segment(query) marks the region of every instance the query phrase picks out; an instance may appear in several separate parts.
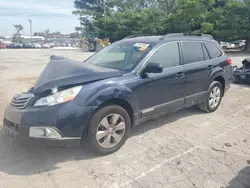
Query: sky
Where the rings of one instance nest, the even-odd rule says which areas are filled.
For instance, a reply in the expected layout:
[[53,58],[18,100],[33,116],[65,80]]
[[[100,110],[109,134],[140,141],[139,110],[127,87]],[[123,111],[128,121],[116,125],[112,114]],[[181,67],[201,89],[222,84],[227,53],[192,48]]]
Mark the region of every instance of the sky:
[[12,35],[15,33],[15,29],[12,24],[21,24],[24,28],[21,34],[29,35],[30,33],[29,19],[33,20],[32,21],[32,28],[33,32],[42,32],[49,28],[51,32],[59,31],[65,34],[73,32],[75,27],[80,25],[80,23],[77,16],[73,15],[72,12],[74,9],[74,0],[0,0],[0,36]]

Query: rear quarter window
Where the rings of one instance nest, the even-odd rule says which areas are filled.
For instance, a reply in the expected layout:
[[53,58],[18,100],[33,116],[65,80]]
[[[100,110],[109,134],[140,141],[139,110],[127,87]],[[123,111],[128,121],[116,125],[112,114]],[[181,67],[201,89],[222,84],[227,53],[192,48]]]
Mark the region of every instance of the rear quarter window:
[[205,45],[207,49],[211,59],[214,59],[219,57],[222,56],[223,53],[221,51],[215,44],[211,43],[205,43]]
[[199,42],[182,42],[183,53],[184,59],[184,64],[188,64],[198,62],[204,61],[204,57],[203,53],[202,44]]

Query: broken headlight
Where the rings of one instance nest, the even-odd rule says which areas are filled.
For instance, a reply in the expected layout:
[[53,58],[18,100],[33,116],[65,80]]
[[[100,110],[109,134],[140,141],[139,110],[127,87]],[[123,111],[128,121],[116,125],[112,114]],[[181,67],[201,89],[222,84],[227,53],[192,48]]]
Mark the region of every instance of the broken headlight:
[[35,103],[34,106],[52,106],[58,104],[67,102],[73,100],[80,91],[82,88],[82,86],[78,86],[76,87],[75,87],[58,92],[57,92],[52,95],[38,99]]

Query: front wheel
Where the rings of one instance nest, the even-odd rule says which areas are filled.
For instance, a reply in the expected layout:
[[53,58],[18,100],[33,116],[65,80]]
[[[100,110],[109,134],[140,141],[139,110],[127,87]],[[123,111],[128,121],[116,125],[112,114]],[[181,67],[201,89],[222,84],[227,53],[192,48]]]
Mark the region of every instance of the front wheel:
[[106,155],[114,152],[120,149],[125,142],[128,136],[131,127],[130,118],[126,110],[119,106],[115,105],[110,105],[102,108],[95,113],[92,117],[89,124],[87,132],[86,139],[87,147],[94,152],[101,155]]
[[223,94],[223,89],[221,83],[217,81],[213,81],[210,86],[207,94],[205,98],[204,99],[203,103],[199,104],[199,108],[204,111],[207,112],[214,112],[219,106],[220,105]]

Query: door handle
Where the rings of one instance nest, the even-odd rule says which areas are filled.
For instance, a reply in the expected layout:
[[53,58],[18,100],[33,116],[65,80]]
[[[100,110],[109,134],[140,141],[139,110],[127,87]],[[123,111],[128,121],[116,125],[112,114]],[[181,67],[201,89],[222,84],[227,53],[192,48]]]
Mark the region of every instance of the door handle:
[[185,75],[184,72],[180,72],[176,74],[176,78],[182,79]]
[[212,64],[211,66],[210,64],[208,67],[208,70],[212,70],[213,68]]

